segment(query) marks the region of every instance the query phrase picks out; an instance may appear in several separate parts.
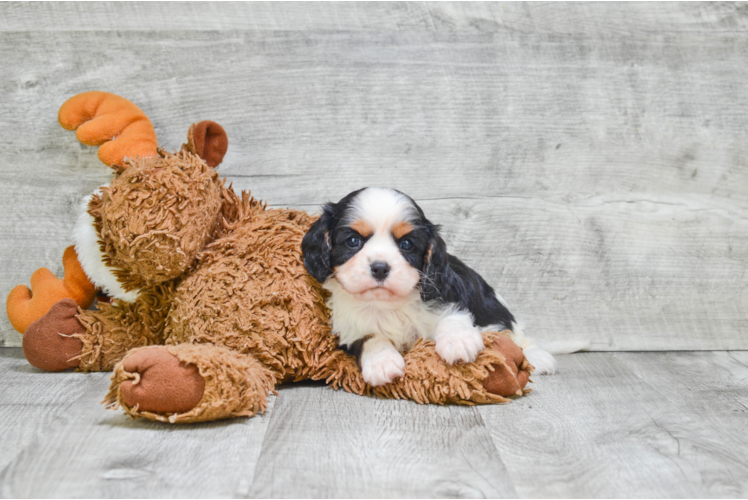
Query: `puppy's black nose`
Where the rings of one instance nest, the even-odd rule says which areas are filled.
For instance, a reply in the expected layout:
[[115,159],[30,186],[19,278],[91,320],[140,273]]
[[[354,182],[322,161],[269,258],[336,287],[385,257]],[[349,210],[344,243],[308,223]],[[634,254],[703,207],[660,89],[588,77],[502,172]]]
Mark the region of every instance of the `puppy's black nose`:
[[382,261],[378,261],[371,264],[371,273],[374,278],[379,281],[383,281],[387,276],[390,270],[390,267],[388,263]]

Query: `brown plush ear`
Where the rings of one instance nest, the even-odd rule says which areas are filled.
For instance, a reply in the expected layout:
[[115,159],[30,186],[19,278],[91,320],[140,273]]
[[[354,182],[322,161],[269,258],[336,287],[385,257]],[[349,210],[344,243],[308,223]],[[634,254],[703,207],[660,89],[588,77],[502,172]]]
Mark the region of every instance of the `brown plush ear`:
[[188,150],[200,156],[211,167],[216,167],[221,163],[228,147],[228,140],[227,135],[222,126],[215,122],[211,121],[203,121],[192,125],[188,133]]

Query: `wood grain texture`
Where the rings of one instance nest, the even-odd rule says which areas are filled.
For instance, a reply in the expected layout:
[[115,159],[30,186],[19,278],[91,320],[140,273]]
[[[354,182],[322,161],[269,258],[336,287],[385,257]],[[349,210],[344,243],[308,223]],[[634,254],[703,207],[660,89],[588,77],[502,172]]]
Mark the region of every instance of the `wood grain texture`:
[[288,498],[292,497],[415,498],[498,498],[516,497],[516,493],[479,414],[475,408],[427,406],[405,401],[381,400],[362,397],[314,385],[293,385],[280,390],[265,439],[250,493],[251,497]]
[[748,491],[748,444],[745,433],[748,386],[748,367],[724,352],[696,353],[591,353],[560,357],[560,373],[556,376],[536,378],[536,392],[508,406],[487,406],[479,408],[520,496],[529,498],[542,497],[744,497]]
[[90,376],[69,373],[64,376],[58,374],[44,373],[31,367],[26,360],[20,348],[0,349],[0,420],[1,424],[0,437],[0,470],[4,469],[8,464],[63,412],[78,401],[83,394],[99,379],[104,378],[105,374]]
[[[674,35],[663,41],[644,35],[621,42],[593,36],[568,38],[542,35],[465,35],[341,33],[327,35],[296,33],[155,33],[3,33],[0,54],[15,69],[0,80],[5,120],[0,123],[0,146],[8,155],[2,169],[0,209],[11,216],[0,220],[1,287],[4,295],[42,265],[59,272],[79,199],[110,177],[91,149],[81,146],[55,123],[56,109],[65,98],[84,89],[103,88],[130,97],[150,113],[164,146],[178,147],[190,122],[212,117],[227,127],[232,143],[221,171],[240,189],[248,189],[273,204],[317,210],[320,204],[364,185],[390,185],[413,195],[433,221],[441,223],[452,250],[477,269],[503,293],[531,333],[542,338],[590,338],[595,349],[673,349],[746,348],[748,214],[748,142],[743,141],[748,113],[748,88],[730,82],[746,81],[748,70],[742,63],[748,51],[735,35]],[[1,328],[6,345],[19,345],[20,340],[3,317]],[[183,61],[201,60],[201,71]]]
[[[60,4],[0,4],[0,59],[8,70],[1,74],[0,169],[0,243],[0,297],[42,265],[60,273],[62,250],[68,245],[78,200],[110,177],[91,149],[81,146],[56,124],[56,110],[69,95],[96,88],[116,92],[137,102],[153,120],[163,146],[178,148],[190,123],[210,117],[224,125],[232,142],[221,171],[239,189],[248,189],[271,204],[312,210],[364,185],[390,185],[415,197],[432,221],[442,224],[450,249],[482,273],[510,303],[530,334],[544,339],[587,338],[600,350],[677,349],[748,349],[748,276],[748,159],[748,41],[745,4],[661,3],[623,4],[333,4],[326,7],[304,4]],[[20,338],[1,315],[0,343],[20,346]]]
[[[4,497],[61,497],[66,498],[97,497],[117,498],[168,497],[215,497],[228,498],[245,495],[250,486],[275,397],[270,398],[266,415],[248,419],[238,419],[186,426],[172,426],[151,422],[133,420],[120,412],[107,411],[100,403],[109,385],[109,373],[85,374],[61,373],[48,375],[55,378],[58,387],[73,377],[86,377],[93,383],[77,401],[72,400],[64,412],[59,412],[47,427],[23,425],[23,419],[32,414],[27,408],[15,407],[15,415],[7,414],[16,429],[33,431],[35,435],[0,473],[0,495]],[[28,395],[33,397],[39,390],[27,382]],[[68,394],[62,389],[60,396]]]
[[748,32],[748,13],[743,3],[665,2],[643,4],[619,2],[609,4],[598,2],[577,3],[561,2],[328,2],[324,4],[305,2],[268,3],[264,2],[225,2],[220,4],[175,2],[164,3],[146,2],[108,3],[65,2],[27,5],[19,2],[4,2],[0,7],[0,31],[119,31],[218,30],[414,30],[447,32],[455,31],[491,32],[506,31],[540,33],[590,33],[625,36],[632,33],[693,32]]
[[26,366],[19,349],[1,348],[0,379],[9,382],[0,388],[0,497],[106,497],[312,497],[592,497],[743,498],[748,491],[748,441],[745,431],[748,403],[748,352],[585,353],[561,356],[559,374],[534,378],[533,393],[509,404],[477,407],[423,406],[408,402],[360,397],[315,384],[292,384],[281,387],[262,417],[179,427],[133,420],[99,405],[108,385],[108,374],[42,373]]

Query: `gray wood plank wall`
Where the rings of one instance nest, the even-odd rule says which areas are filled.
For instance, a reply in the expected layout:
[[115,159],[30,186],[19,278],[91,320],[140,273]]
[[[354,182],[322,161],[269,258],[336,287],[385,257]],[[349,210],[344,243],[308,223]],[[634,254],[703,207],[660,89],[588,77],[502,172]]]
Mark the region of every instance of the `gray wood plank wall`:
[[[746,268],[748,253],[748,7],[743,3],[550,3],[391,3],[275,4],[85,3],[33,4],[1,3],[0,16],[0,213],[0,298],[42,266],[59,273],[80,198],[111,177],[92,149],[80,145],[56,124],[57,108],[69,95],[95,88],[128,96],[149,114],[165,147],[178,148],[191,122],[211,118],[225,125],[232,144],[220,171],[239,189],[247,189],[272,204],[316,211],[321,203],[366,185],[388,185],[412,194],[433,221],[442,224],[450,249],[478,270],[504,295],[531,335],[544,339],[587,338],[597,350],[748,349],[748,300]],[[3,313],[0,320],[0,345],[21,345]]]

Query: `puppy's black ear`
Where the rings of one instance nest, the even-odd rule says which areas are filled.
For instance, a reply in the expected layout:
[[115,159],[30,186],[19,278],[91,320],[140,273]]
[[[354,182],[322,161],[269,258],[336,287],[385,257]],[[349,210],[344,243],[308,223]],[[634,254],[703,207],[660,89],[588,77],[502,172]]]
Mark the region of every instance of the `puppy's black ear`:
[[421,287],[421,297],[425,301],[437,300],[441,295],[440,291],[447,273],[448,254],[447,253],[446,244],[439,234],[439,226],[429,224],[428,229],[430,239],[429,246],[424,259],[424,266]]
[[332,274],[331,261],[331,235],[333,220],[333,212],[332,205],[329,203],[323,207],[323,212],[320,218],[313,224],[305,235],[302,241],[302,252],[304,264],[308,272],[320,283],[324,283],[327,278]]

